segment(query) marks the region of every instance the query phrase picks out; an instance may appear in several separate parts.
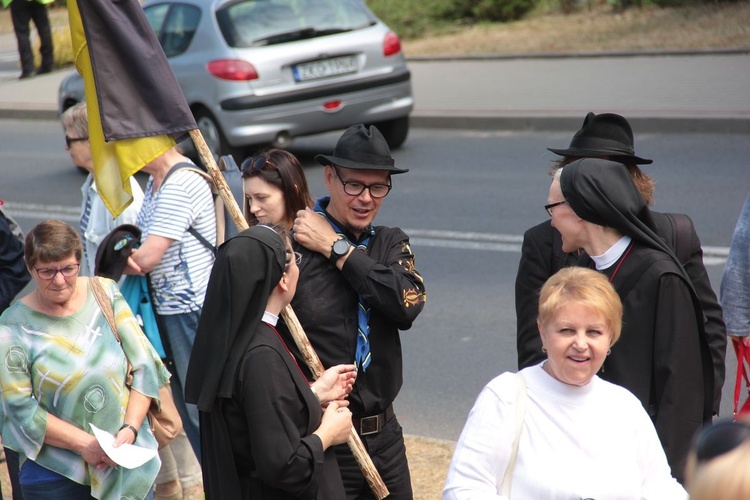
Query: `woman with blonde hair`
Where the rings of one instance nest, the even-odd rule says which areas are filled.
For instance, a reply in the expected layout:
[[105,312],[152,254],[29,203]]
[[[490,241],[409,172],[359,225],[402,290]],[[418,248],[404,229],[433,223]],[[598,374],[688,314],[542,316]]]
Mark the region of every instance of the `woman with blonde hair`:
[[665,455],[650,419],[636,398],[627,390],[603,380],[596,375],[621,333],[622,306],[619,297],[605,276],[586,268],[564,268],[547,280],[540,293],[538,327],[548,360],[516,373],[504,373],[490,382],[479,395],[457,444],[443,492],[443,499],[578,498],[637,498],[670,499],[685,498],[685,491],[671,476]]

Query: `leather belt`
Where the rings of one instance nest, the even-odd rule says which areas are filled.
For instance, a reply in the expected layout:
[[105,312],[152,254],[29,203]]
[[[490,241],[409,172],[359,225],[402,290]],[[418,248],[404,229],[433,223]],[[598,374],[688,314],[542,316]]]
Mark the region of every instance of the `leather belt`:
[[389,405],[383,413],[359,418],[352,418],[353,427],[360,436],[364,436],[378,433],[382,431],[388,421],[393,415],[393,410],[392,405]]

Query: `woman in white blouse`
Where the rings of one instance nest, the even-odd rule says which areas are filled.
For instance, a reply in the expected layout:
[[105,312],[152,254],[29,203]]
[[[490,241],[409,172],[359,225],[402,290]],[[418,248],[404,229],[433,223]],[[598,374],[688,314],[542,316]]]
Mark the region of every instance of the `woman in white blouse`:
[[538,327],[548,359],[541,364],[524,369],[517,374],[505,373],[495,378],[483,389],[470,413],[456,448],[443,492],[443,499],[666,499],[687,498],[686,492],[672,476],[652,422],[638,400],[631,393],[596,376],[621,330],[622,306],[618,296],[604,275],[585,268],[575,267],[561,270],[546,282],[540,293]]

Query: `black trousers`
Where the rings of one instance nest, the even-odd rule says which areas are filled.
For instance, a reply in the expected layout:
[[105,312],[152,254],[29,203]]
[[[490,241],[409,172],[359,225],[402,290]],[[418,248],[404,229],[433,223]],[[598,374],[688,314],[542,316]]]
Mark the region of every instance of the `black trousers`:
[[16,36],[22,71],[22,75],[32,75],[35,69],[34,60],[30,39],[30,21],[34,21],[41,43],[40,51],[42,61],[40,71],[45,72],[51,71],[54,65],[52,37],[48,15],[46,6],[41,4],[35,0],[13,0],[10,6],[12,22]]
[[[23,500],[22,490],[19,481],[19,454],[16,452],[8,448],[4,448],[6,463],[10,480],[11,481],[12,495],[6,495],[7,498],[13,498],[13,500]],[[4,498],[1,495],[0,498]]]
[[[411,500],[413,496],[411,481],[402,429],[394,414],[381,432],[361,437],[364,446],[367,450],[375,467],[380,474],[390,493],[388,500]],[[369,500],[375,498],[348,445],[344,444],[335,447],[336,456],[348,500]]]

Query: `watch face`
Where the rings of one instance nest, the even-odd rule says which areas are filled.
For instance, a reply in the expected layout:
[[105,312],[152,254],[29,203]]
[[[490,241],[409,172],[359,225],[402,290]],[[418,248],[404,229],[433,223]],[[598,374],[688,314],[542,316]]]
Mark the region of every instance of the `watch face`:
[[349,247],[349,243],[346,241],[342,239],[340,239],[335,242],[333,246],[333,251],[336,255],[341,256],[343,256],[348,251]]

